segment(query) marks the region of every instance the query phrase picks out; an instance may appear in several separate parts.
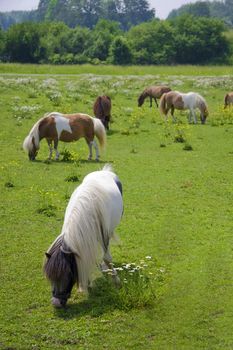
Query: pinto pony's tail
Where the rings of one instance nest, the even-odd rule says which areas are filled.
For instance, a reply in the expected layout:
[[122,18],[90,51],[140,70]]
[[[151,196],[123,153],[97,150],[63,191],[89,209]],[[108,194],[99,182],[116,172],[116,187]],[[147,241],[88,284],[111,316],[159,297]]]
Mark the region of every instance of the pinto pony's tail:
[[104,125],[103,125],[101,120],[97,118],[92,118],[94,125],[94,131],[95,135],[97,138],[99,142],[101,148],[104,149],[106,146],[106,133]]
[[160,101],[159,109],[160,109],[161,114],[167,115],[165,114],[167,114],[166,103],[166,93],[164,93],[161,98]]

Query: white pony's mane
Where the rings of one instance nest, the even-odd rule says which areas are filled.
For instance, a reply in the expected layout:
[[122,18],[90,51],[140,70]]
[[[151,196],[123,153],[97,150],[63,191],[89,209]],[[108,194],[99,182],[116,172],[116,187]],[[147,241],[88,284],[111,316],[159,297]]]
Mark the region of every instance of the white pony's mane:
[[[96,266],[100,264],[104,253],[109,244],[109,241],[113,234],[110,229],[109,216],[109,210],[108,206],[109,200],[109,194],[100,186],[98,181],[94,176],[91,180],[81,184],[73,193],[66,209],[65,217],[61,233],[56,239],[50,248],[62,237],[65,242],[75,255],[78,273],[79,290],[87,290],[88,284],[93,278],[93,273]],[[101,171],[112,171],[112,167],[107,163]],[[112,175],[108,178],[113,181]]]
[[203,96],[202,97],[199,93],[195,93],[196,97],[196,101],[200,108],[201,107],[207,108],[207,104],[206,101]]

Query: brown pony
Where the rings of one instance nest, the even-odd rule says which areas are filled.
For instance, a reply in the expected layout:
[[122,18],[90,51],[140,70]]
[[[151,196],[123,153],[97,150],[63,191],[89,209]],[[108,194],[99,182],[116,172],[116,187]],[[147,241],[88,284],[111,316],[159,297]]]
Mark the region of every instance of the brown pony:
[[167,86],[150,86],[145,89],[139,97],[138,100],[138,107],[142,106],[144,102],[144,101],[148,96],[150,99],[150,107],[152,107],[152,100],[153,98],[158,108],[158,104],[157,99],[160,99],[163,94],[168,92],[172,90]]
[[37,154],[39,149],[39,143],[44,138],[46,139],[49,147],[49,158],[50,160],[53,152],[52,143],[54,143],[54,148],[56,152],[56,161],[59,157],[58,146],[58,141],[69,142],[76,141],[83,137],[85,138],[89,148],[89,155],[88,160],[92,159],[92,146],[94,146],[96,153],[96,160],[99,160],[99,153],[97,144],[94,139],[95,135],[97,137],[101,147],[105,147],[106,137],[106,133],[104,127],[99,119],[93,118],[86,114],[79,113],[75,114],[62,114],[57,112],[53,112],[45,116],[36,122],[28,135],[25,139],[23,145],[24,150],[27,151],[30,160],[35,160]]
[[226,94],[224,100],[224,110],[227,106],[231,106],[229,105],[233,104],[233,92],[230,92]]
[[108,96],[104,95],[102,96],[98,96],[93,106],[94,116],[102,121],[103,124],[106,129],[109,130],[109,123],[111,119],[111,98]]
[[195,125],[197,123],[197,119],[195,111],[196,107],[200,110],[201,114],[200,116],[202,124],[204,124],[208,115],[208,108],[205,100],[200,94],[193,92],[185,93],[181,93],[177,91],[171,91],[162,95],[160,102],[160,112],[165,115],[166,119],[170,109],[173,120],[175,120],[174,115],[174,109],[181,110],[185,110],[189,109],[190,112],[189,117],[189,123],[193,117]]

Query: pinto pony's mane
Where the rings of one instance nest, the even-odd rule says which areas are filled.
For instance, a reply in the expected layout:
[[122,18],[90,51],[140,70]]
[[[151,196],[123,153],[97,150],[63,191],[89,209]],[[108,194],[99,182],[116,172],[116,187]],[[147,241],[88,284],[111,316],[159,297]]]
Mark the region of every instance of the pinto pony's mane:
[[26,137],[23,143],[23,149],[27,152],[28,152],[32,151],[33,147],[33,143],[38,151],[39,148],[39,141],[40,143],[39,136],[39,128],[41,121],[47,116],[44,116],[35,123],[29,133]]

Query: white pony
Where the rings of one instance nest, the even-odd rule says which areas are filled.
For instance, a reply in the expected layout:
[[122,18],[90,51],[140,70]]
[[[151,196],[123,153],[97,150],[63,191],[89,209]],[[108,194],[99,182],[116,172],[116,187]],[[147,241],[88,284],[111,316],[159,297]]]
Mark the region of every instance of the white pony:
[[199,94],[194,92],[182,93],[175,91],[171,91],[167,93],[164,93],[160,101],[160,109],[161,113],[165,115],[166,119],[169,111],[171,109],[171,114],[174,121],[174,109],[183,110],[189,109],[190,113],[189,114],[189,122],[191,122],[193,118],[195,124],[197,123],[197,119],[195,111],[197,107],[201,113],[200,117],[202,125],[204,124],[208,115],[208,108],[205,99]]
[[88,285],[92,280],[93,270],[102,262],[103,266],[112,270],[113,279],[116,284],[120,282],[116,272],[112,266],[112,258],[109,249],[109,243],[114,234],[114,230],[120,222],[123,211],[122,186],[120,181],[109,165],[105,165],[101,171],[96,171],[89,174],[85,177],[81,185],[76,188],[71,197],[66,209],[64,221],[61,233],[56,239],[46,253],[47,259],[44,266],[45,274],[52,284],[52,304],[57,307],[62,307],[66,305],[67,300],[70,296],[73,285],[77,282],[80,291],[87,291]]

